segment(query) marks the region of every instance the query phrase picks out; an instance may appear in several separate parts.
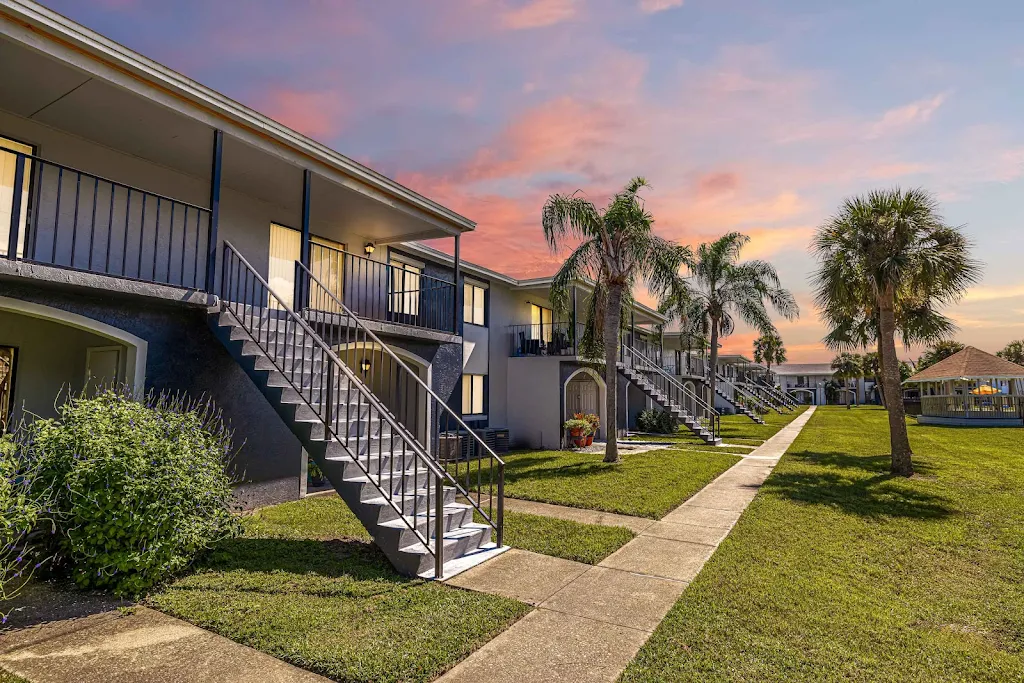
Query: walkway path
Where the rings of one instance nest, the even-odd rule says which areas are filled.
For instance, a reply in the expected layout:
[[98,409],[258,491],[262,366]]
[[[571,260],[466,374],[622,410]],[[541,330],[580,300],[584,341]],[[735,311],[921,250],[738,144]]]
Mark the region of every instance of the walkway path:
[[145,608],[132,608],[128,614],[110,611],[79,618],[53,622],[4,634],[0,640],[0,666],[35,683],[75,683],[91,681],[109,683],[179,683],[183,681],[214,681],[221,683],[329,683],[327,679],[159,612]]
[[815,410],[811,408],[660,521],[654,522],[641,529],[638,536],[595,567],[514,549],[449,581],[452,585],[509,596],[539,607],[481,648],[439,680],[446,683],[487,681],[517,683],[558,680],[562,683],[586,683],[615,680],[723,540]]

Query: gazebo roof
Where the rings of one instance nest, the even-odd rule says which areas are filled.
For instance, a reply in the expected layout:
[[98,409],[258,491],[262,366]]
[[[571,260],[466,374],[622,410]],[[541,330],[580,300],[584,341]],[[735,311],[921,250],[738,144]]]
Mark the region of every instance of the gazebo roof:
[[909,378],[905,383],[936,381],[956,380],[961,378],[1002,379],[1017,378],[1024,379],[1024,367],[968,345],[961,351],[931,366]]

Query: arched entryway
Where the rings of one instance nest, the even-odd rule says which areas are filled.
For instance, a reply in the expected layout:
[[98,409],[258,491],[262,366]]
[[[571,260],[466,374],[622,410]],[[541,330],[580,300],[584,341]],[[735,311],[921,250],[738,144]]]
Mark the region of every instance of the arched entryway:
[[807,388],[791,388],[787,390],[796,400],[802,404],[809,405],[815,404],[816,394],[815,390]]
[[570,419],[575,413],[594,414],[599,416],[601,425],[594,438],[603,438],[606,433],[607,424],[606,413],[606,393],[604,380],[597,372],[590,368],[579,368],[566,381],[563,388],[563,405],[565,406],[563,419]]
[[695,397],[698,396],[695,384],[690,381],[684,382],[684,389],[686,389],[683,399],[684,409],[691,415],[696,415],[698,412]]

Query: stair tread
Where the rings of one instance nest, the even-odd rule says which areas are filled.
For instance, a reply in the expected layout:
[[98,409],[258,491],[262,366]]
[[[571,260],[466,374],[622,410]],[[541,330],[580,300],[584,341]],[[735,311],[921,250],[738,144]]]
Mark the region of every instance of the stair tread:
[[[456,544],[461,539],[481,534],[492,528],[488,525],[472,522],[465,525],[449,531],[446,531],[442,537],[443,543],[447,546]],[[421,555],[425,555],[431,552],[421,543],[418,542],[399,548],[399,552]]]

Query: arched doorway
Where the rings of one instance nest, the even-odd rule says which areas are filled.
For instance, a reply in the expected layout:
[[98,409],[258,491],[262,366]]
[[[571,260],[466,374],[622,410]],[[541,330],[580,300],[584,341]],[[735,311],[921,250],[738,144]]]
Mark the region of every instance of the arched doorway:
[[815,399],[816,393],[813,389],[805,388],[792,388],[787,391],[794,397],[794,399],[802,404],[809,405],[815,404]]
[[696,415],[698,411],[695,398],[694,398],[697,394],[696,388],[693,382],[687,381],[684,385],[686,392],[683,399],[684,405],[684,409],[691,415]]
[[564,408],[563,419],[570,419],[575,413],[594,414],[599,416],[601,425],[594,438],[602,438],[606,434],[607,424],[605,405],[606,401],[605,383],[597,372],[589,368],[579,368],[567,380],[563,388]]

